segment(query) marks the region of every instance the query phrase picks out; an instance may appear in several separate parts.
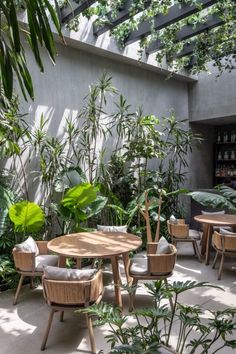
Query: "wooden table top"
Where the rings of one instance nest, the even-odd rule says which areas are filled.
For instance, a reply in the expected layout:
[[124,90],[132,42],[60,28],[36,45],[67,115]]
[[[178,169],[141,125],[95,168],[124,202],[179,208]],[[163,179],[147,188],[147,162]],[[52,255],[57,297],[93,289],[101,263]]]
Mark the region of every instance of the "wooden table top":
[[198,215],[194,217],[195,220],[203,224],[206,224],[220,226],[235,226],[236,224],[236,215],[230,214],[213,214],[211,215]]
[[50,241],[49,241],[47,246],[49,250],[55,253],[65,256],[69,256],[81,258],[91,258],[108,257],[118,255],[129,252],[136,249],[141,246],[142,242],[141,238],[135,235],[129,233],[113,232],[106,232],[97,231],[93,232],[85,232],[73,234],[57,237]]

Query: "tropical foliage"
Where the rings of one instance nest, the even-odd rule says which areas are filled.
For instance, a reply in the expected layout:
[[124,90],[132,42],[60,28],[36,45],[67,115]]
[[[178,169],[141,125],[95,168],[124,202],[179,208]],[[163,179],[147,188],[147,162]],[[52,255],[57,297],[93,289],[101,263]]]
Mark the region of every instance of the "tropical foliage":
[[[206,287],[215,287],[209,283],[205,282],[185,281],[186,282],[175,281],[166,288],[162,281],[155,281],[157,282],[144,284],[148,292],[153,298],[153,306],[149,308],[145,308],[137,309],[126,315],[122,315],[120,309],[105,303],[94,305],[84,310],[77,311],[80,312],[85,312],[92,315],[96,315],[98,319],[95,323],[99,325],[109,324],[110,328],[109,332],[106,336],[107,341],[111,347],[110,353],[129,353],[133,354],[152,353],[159,353],[160,348],[171,348],[176,353],[214,353],[222,351],[227,347],[236,349],[236,340],[233,339],[232,334],[236,327],[236,309],[234,308],[224,310],[208,311],[203,311],[199,305],[186,305],[179,302],[180,295],[189,290]],[[173,307],[171,308],[166,304],[171,297],[173,301]],[[174,342],[170,341],[174,329],[175,338]],[[135,289],[127,288],[130,293]]]
[[223,185],[220,185],[215,187],[215,188],[218,193],[213,193],[198,191],[188,193],[193,199],[202,205],[214,208],[220,208],[227,209],[232,212],[236,214],[236,191],[233,189],[227,186]]
[[[2,0],[0,3],[1,29],[0,40],[0,78],[1,98],[5,96],[7,99],[11,99],[13,95],[14,80],[13,78],[15,74],[25,100],[28,94],[33,100],[34,94],[32,79],[28,68],[23,43],[25,36],[34,55],[36,62],[42,72],[44,69],[40,51],[40,47],[45,47],[50,58],[54,62],[55,60],[56,50],[52,32],[48,16],[50,13],[51,20],[59,34],[62,38],[59,21],[55,10],[52,6],[49,0],[23,0],[19,1],[13,0]],[[17,16],[20,9],[25,10],[28,20],[28,28],[19,21]]]

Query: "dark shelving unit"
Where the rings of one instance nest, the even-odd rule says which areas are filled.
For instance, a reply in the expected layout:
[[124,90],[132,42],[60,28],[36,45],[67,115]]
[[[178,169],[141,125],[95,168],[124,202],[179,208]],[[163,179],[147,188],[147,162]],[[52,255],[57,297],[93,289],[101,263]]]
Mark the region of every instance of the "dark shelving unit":
[[215,148],[215,157],[214,180],[215,184],[219,184],[224,183],[228,185],[236,186],[236,125],[228,125],[226,126],[221,126],[217,127],[216,131]]

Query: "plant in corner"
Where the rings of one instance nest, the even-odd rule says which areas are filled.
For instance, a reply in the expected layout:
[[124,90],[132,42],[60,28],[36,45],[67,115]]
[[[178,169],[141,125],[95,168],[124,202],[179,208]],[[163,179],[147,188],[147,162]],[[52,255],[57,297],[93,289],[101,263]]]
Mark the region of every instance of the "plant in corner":
[[[232,336],[233,332],[236,328],[236,308],[230,308],[220,311],[209,311],[203,312],[199,305],[186,305],[179,302],[179,295],[187,291],[194,289],[206,287],[220,288],[209,283],[205,282],[185,281],[186,282],[175,281],[166,289],[162,281],[145,284],[149,293],[153,298],[153,307],[137,309],[126,315],[122,315],[120,309],[105,303],[101,303],[79,311],[98,316],[95,324],[100,325],[108,324],[110,329],[109,334],[105,337],[111,346],[110,354],[120,353],[143,354],[163,353],[163,348],[165,352],[180,354],[188,352],[192,354],[197,352],[202,354],[207,353],[216,353],[227,347],[236,349],[236,340]],[[166,301],[171,296],[173,300],[173,309],[171,309]],[[172,342],[173,333],[176,337],[177,332],[177,338]],[[193,330],[195,339],[191,339]]]

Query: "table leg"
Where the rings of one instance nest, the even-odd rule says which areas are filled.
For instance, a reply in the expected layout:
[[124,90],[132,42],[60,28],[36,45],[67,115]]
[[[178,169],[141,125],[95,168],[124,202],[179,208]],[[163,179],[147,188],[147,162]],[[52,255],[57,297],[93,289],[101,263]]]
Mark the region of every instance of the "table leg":
[[59,265],[58,263],[59,267],[65,268],[66,266],[66,257],[65,256],[61,256],[60,254],[59,259]]
[[116,305],[118,305],[121,309],[122,307],[122,300],[120,287],[121,283],[119,272],[118,258],[119,257],[115,256],[111,258],[112,269],[113,273],[114,284],[115,292],[115,301]]
[[208,224],[207,233],[207,242],[206,247],[205,260],[205,264],[208,265],[209,265],[210,255],[211,246],[212,240],[213,226],[209,225]]
[[126,253],[122,254],[122,255],[124,266],[127,282],[128,285],[131,285],[132,281],[132,279],[134,278],[130,277],[129,272],[130,262],[129,253]]
[[206,251],[207,244],[208,230],[209,225],[203,224],[203,230],[202,228],[203,232],[201,242],[201,255],[204,256]]

